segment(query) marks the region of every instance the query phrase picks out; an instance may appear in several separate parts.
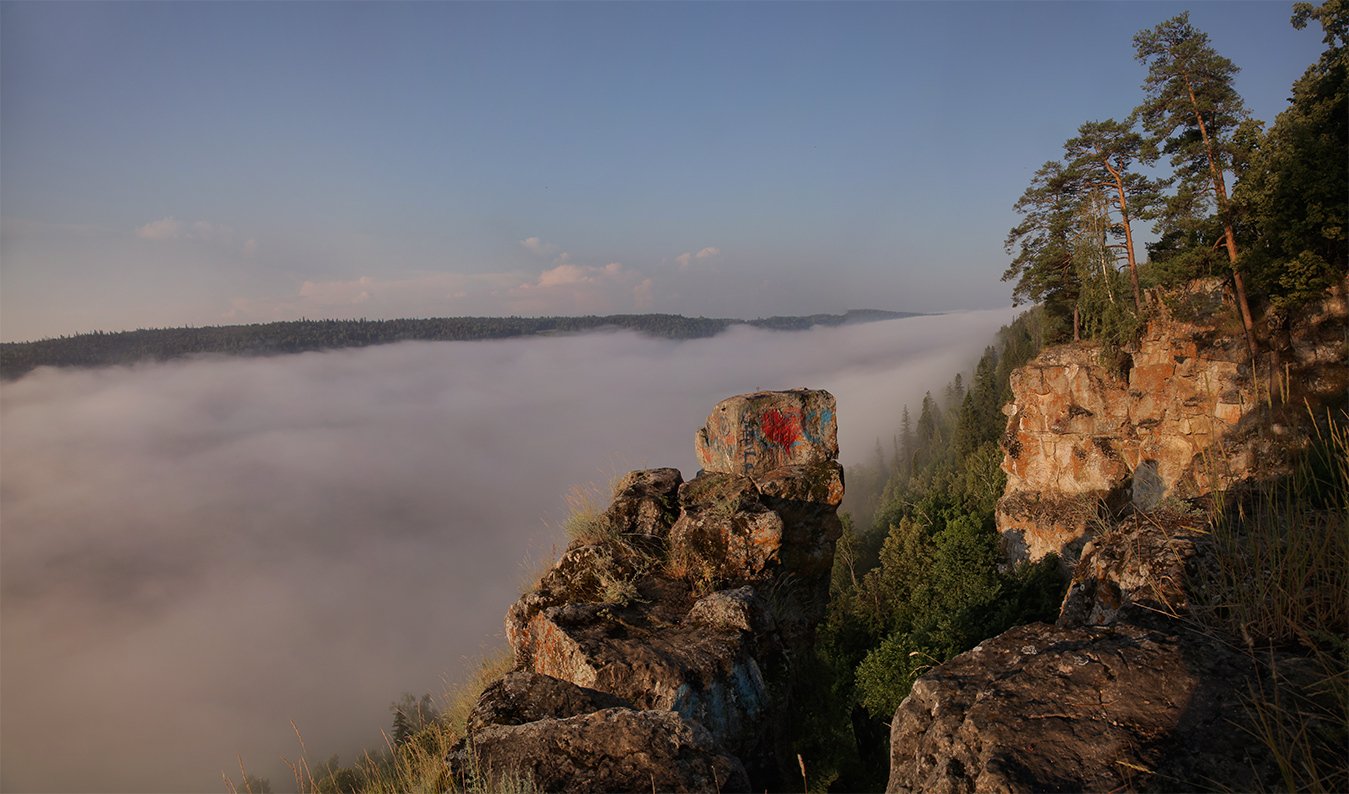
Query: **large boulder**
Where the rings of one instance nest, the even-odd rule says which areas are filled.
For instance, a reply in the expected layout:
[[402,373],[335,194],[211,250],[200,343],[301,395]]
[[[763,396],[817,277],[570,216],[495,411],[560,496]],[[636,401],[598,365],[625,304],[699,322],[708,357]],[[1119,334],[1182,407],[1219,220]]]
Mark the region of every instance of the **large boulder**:
[[467,732],[474,733],[494,725],[519,725],[544,719],[563,719],[609,708],[622,707],[631,708],[632,704],[612,694],[578,686],[570,682],[528,671],[514,671],[490,684],[481,694],[466,722]]
[[891,721],[891,770],[886,792],[1112,791],[1145,788],[1173,791],[1203,789],[1257,790],[1272,785],[1274,768],[1256,740],[1232,724],[1254,670],[1249,658],[1204,638],[1122,624],[1106,627],[1067,628],[1038,623],[1013,629],[919,677]]
[[799,389],[787,391],[758,392],[740,395],[723,400],[712,411],[705,426],[697,431],[695,447],[699,463],[704,471],[752,476],[785,466],[816,463],[837,459],[838,453],[835,398],[827,391]]
[[544,719],[517,725],[499,725],[480,728],[451,754],[449,761],[454,776],[464,782],[475,782],[487,791],[507,788],[512,783],[537,791],[576,792],[664,791],[675,792],[742,792],[751,789],[744,767],[738,759],[722,750],[703,727],[675,712],[666,710],[636,710],[628,708],[608,708],[562,719]]

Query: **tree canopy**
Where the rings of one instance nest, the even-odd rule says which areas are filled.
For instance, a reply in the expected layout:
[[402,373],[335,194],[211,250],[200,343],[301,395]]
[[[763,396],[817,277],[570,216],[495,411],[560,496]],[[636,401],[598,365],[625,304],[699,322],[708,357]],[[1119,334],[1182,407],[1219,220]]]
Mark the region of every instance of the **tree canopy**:
[[[1013,258],[1002,278],[1013,282],[1013,300],[1042,303],[1050,340],[1067,337],[1070,317],[1073,339],[1084,336],[1125,343],[1142,326],[1147,308],[1140,293],[1144,286],[1174,284],[1202,275],[1228,274],[1253,360],[1257,351],[1252,303],[1284,311],[1319,296],[1349,269],[1349,108],[1349,0],[1328,0],[1322,6],[1295,3],[1292,23],[1300,29],[1314,22],[1321,24],[1327,50],[1293,86],[1291,103],[1267,132],[1251,115],[1233,83],[1239,67],[1218,53],[1185,12],[1133,36],[1136,59],[1146,68],[1140,104],[1124,120],[1086,121],[1064,145],[1063,157],[1042,165],[1014,207],[1023,219],[1007,234],[1006,249]],[[1152,220],[1156,239],[1147,245],[1146,259],[1135,244],[1135,220]],[[1123,306],[1116,271],[1126,270],[1133,299]],[[1165,154],[1170,174],[1155,174]]]

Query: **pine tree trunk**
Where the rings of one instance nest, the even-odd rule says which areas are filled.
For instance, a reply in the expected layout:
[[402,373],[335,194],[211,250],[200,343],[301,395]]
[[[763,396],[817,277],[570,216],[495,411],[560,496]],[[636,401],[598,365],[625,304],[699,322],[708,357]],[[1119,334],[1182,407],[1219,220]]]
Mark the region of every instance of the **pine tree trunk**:
[[1187,75],[1185,79],[1188,92],[1195,113],[1206,154],[1213,182],[1218,211],[1223,223],[1225,243],[1233,276],[1238,309],[1247,341],[1252,368],[1256,365],[1257,349],[1253,330],[1254,325],[1247,298],[1243,280],[1237,266],[1238,254],[1234,233],[1228,209],[1228,201],[1222,171],[1218,167],[1213,147],[1192,86]]

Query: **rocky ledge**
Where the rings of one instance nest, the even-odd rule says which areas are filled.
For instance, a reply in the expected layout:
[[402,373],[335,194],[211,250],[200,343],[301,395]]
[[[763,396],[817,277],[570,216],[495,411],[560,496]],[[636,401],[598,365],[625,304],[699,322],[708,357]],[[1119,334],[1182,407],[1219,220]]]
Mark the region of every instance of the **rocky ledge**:
[[792,658],[808,649],[825,609],[835,541],[842,530],[836,511],[844,493],[833,396],[824,391],[798,390],[741,395],[719,403],[695,438],[702,470],[692,481],[670,468],[631,472],[617,484],[612,505],[582,526],[555,566],[507,612],[506,634],[515,654],[514,671],[486,688],[470,717],[467,737],[450,754],[450,768],[460,778],[528,776],[539,789],[553,791],[743,791],[775,786],[787,760],[776,757],[793,681]]

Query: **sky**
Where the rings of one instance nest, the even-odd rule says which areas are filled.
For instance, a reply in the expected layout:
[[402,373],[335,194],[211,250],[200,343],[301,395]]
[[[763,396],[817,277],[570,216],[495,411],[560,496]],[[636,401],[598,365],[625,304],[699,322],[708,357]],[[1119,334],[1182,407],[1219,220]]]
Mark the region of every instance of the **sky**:
[[1011,312],[1005,308],[791,332],[738,327],[711,339],[672,341],[621,332],[477,342],[419,342],[268,358],[208,358],[97,369],[42,368],[0,386],[3,522],[0,557],[0,791],[220,792],[222,771],[237,776],[238,762],[284,791],[291,778],[280,759],[300,756],[293,720],[314,763],[381,746],[393,703],[405,692],[438,696],[504,643],[501,625],[508,607],[565,545],[566,494],[576,487],[603,508],[611,483],[630,469],[671,466],[695,474],[694,434],[720,399],[740,392],[808,386],[835,394],[842,462],[870,461],[879,438],[888,446],[902,410],[971,365]]
[[1289,26],[1290,4],[1278,2],[496,3],[2,2],[0,6],[0,340],[17,341],[89,331],[309,318],[663,312],[744,318],[865,308],[916,311],[992,308],[1009,302],[1002,241],[1016,219],[1010,208],[1036,171],[1084,121],[1124,116],[1140,101],[1143,69],[1133,58],[1131,36],[1187,8],[1218,50],[1243,68],[1236,84],[1256,116],[1269,122],[1285,105],[1290,85],[1320,53],[1320,33]]

